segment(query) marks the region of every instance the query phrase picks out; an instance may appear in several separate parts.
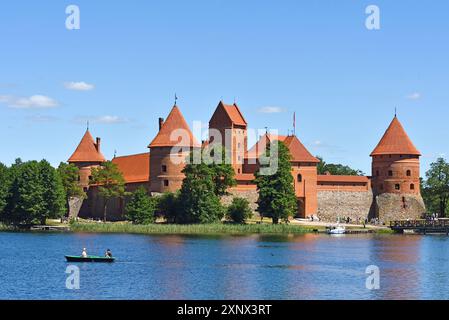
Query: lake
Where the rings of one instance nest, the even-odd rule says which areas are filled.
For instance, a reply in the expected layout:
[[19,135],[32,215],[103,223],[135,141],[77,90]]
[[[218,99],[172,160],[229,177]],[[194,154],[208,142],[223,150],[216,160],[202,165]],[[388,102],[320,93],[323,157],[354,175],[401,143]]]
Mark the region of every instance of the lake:
[[[311,234],[296,236],[172,236],[158,236],[107,234],[38,233],[0,233],[0,299],[295,299],[449,299],[449,238],[445,236],[393,235],[354,235],[334,236]],[[88,253],[102,255],[109,247],[118,261],[112,264],[74,264],[80,269],[80,290],[66,289],[66,269],[69,265],[64,258],[66,254],[79,255],[83,247],[88,248]],[[365,272],[369,265],[378,266],[380,273],[380,290],[368,290],[365,284],[368,276]]]

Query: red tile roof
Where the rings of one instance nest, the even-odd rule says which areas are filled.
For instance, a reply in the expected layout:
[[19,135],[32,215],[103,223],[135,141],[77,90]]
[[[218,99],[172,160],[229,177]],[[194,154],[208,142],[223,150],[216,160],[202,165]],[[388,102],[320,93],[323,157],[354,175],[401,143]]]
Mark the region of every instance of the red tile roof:
[[396,116],[395,116],[382,138],[379,143],[371,154],[371,156],[397,154],[412,155],[416,155],[420,156],[420,153],[413,144]]
[[242,114],[237,104],[235,102],[233,105],[229,105],[225,104],[221,101],[220,100],[220,105],[223,106],[223,107],[231,121],[236,125],[243,126],[247,126],[247,123]]
[[358,176],[338,175],[318,175],[317,178],[318,183],[323,182],[336,182],[357,183],[368,183],[369,179],[368,177],[364,176]]
[[118,157],[116,157],[111,161],[118,166],[118,168],[122,173],[126,183],[146,182],[149,181],[150,155],[147,151],[147,153],[138,154]]
[[310,162],[317,163],[320,161],[312,155],[299,140],[296,136],[284,136],[267,134],[262,136],[260,140],[249,150],[247,154],[247,158],[257,158],[261,156],[265,150],[266,145],[275,140],[281,141],[286,145],[290,152],[292,157],[291,161],[300,162]]
[[296,136],[289,136],[283,141],[290,151],[292,157],[291,161],[300,162],[306,162],[319,163],[320,161],[309,152]]
[[[172,109],[166,120],[163,124],[161,129],[151,143],[150,142],[149,148],[156,147],[171,147],[175,146],[186,147],[199,147],[201,146],[197,141],[193,135],[185,119],[176,104]],[[181,138],[177,137],[179,136],[176,132],[176,130],[181,130],[180,135],[187,133],[189,141],[183,141],[183,144],[180,143]],[[174,134],[173,139],[170,135]],[[183,137],[185,140],[187,137]]]
[[287,137],[287,136],[276,135],[270,134],[264,134],[259,140],[246,154],[246,158],[259,158],[265,151],[266,146],[270,144],[272,141],[276,140],[284,142]]
[[88,130],[87,130],[75,151],[69,159],[68,161],[69,163],[78,162],[102,162],[106,161],[102,153],[97,150],[97,146],[92,136]]

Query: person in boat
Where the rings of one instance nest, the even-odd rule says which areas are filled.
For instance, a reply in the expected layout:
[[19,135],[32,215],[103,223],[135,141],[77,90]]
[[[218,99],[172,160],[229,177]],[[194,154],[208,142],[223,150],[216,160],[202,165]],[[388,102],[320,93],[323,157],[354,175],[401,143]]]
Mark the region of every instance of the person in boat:
[[105,255],[105,257],[112,258],[112,253],[110,249],[107,249]]
[[87,258],[88,255],[87,252],[86,248],[83,248],[82,255],[83,258]]

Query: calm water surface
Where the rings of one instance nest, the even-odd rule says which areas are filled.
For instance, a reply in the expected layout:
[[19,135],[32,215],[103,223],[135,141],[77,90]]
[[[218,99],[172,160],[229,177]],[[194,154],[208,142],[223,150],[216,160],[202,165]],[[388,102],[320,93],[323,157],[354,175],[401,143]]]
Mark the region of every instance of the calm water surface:
[[[449,238],[445,236],[385,235],[347,235],[334,237],[325,235],[221,237],[121,235],[83,234],[0,233],[0,299],[449,299]],[[108,247],[119,260],[112,264],[77,264],[80,269],[80,290],[68,290],[65,286],[67,276],[65,272],[68,265],[64,258],[64,254],[80,254],[82,247],[88,248],[88,253],[102,255]],[[368,265],[377,265],[381,271],[380,290],[371,291],[365,288],[366,275],[365,270]]]

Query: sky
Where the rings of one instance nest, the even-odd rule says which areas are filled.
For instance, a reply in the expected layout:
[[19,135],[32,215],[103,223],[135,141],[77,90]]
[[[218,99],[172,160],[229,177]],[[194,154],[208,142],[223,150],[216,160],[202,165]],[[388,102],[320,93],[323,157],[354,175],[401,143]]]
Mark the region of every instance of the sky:
[[[0,161],[9,165],[18,157],[27,160],[46,158],[55,166],[69,158],[83,135],[89,120],[91,135],[102,137],[102,152],[109,160],[114,156],[146,152],[148,145],[157,133],[159,117],[166,117],[174,103],[175,92],[178,97],[178,105],[192,128],[193,121],[208,122],[220,100],[230,103],[237,102],[251,129],[271,128],[285,135],[293,126],[293,113],[296,112],[296,134],[312,154],[322,156],[328,162],[345,164],[371,174],[371,160],[369,156],[393,118],[395,111],[410,137],[422,154],[422,175],[439,156],[449,157],[449,23],[449,1],[372,0],[368,1],[226,0],[102,1],[98,0],[36,1],[2,1],[0,8]],[[80,30],[66,29],[66,7],[73,4],[80,8]],[[366,29],[366,7],[375,4],[380,10],[380,30]]]

